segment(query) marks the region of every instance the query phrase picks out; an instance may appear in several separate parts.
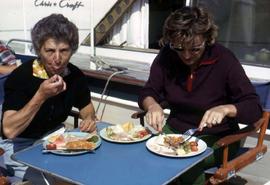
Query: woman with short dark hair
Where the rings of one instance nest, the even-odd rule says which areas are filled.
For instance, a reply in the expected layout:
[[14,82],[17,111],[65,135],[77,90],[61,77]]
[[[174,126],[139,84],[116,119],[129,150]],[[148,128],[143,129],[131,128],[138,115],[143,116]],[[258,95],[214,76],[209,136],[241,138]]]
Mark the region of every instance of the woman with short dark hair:
[[[6,81],[5,86],[5,96],[3,106],[3,114],[1,134],[4,140],[0,140],[0,144],[4,144],[6,152],[5,164],[14,170],[15,176],[32,181],[32,171],[25,166],[17,163],[10,159],[11,154],[31,145],[48,133],[59,128],[66,119],[73,107],[78,108],[82,121],[79,126],[82,132],[96,132],[96,118],[94,109],[91,98],[87,80],[81,70],[69,62],[70,58],[78,48],[78,30],[76,26],[61,14],[53,14],[38,21],[32,30],[31,34],[34,47],[38,57],[34,60],[23,63],[20,67],[16,68]],[[31,182],[34,184],[41,184],[43,178],[39,177],[37,182]]]

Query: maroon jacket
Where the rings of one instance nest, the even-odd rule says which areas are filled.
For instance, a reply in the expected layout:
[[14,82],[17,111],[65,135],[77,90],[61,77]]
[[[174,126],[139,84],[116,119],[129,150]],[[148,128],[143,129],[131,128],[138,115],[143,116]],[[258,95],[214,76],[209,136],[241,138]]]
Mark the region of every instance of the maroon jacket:
[[218,44],[208,47],[207,47],[203,55],[199,66],[196,71],[191,74],[190,68],[183,63],[176,53],[167,46],[161,49],[159,54],[155,59],[151,67],[149,78],[145,86],[140,93],[138,103],[142,109],[142,103],[145,97],[152,96],[158,103],[165,100],[170,104],[171,112],[167,122],[172,128],[177,129],[180,133],[190,128],[194,128],[198,126],[206,110],[218,105],[229,104],[234,104],[237,109],[237,116],[234,118],[225,118],[220,125],[210,128],[206,128],[199,134],[206,134],[225,135],[239,129],[237,123],[250,124],[259,119],[262,113],[262,109],[260,105],[258,96],[256,95],[255,90],[245,73],[241,65],[234,55],[226,48]]

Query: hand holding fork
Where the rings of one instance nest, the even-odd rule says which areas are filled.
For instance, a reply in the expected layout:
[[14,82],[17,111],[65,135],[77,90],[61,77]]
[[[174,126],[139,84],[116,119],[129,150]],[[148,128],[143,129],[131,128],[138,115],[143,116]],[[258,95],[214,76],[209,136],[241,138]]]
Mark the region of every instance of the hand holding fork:
[[198,131],[202,131],[202,129],[208,125],[204,124],[203,125],[202,127],[200,126],[196,128],[190,129],[189,129],[185,132],[183,134],[184,141],[183,142],[187,141],[188,140]]

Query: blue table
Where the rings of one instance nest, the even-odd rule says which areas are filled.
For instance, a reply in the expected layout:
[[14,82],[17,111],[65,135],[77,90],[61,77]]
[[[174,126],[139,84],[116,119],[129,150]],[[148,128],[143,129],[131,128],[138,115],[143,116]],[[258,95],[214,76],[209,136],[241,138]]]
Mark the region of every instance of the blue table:
[[[17,153],[13,154],[12,158],[36,169],[53,175],[76,184],[106,185],[110,184],[125,185],[153,185],[166,184],[196,164],[204,159],[212,153],[212,149],[207,148],[205,152],[197,156],[186,158],[175,158],[163,157],[150,152],[146,147],[144,142],[132,144],[121,144],[113,143],[102,140],[101,146],[97,149],[95,153],[87,153],[82,155],[72,156],[63,156],[51,154],[42,154],[42,145],[40,144],[31,147]],[[104,128],[108,124],[102,123],[98,123],[98,129]]]

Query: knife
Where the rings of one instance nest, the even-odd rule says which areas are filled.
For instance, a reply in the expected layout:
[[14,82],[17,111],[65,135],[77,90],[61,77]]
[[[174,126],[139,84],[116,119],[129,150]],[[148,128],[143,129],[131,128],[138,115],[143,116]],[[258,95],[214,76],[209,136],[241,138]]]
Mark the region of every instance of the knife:
[[73,152],[83,152],[84,151],[93,153],[96,151],[93,149],[57,149],[51,150],[47,149],[43,149],[42,152],[43,153],[57,152],[61,153],[62,151],[62,153]]

